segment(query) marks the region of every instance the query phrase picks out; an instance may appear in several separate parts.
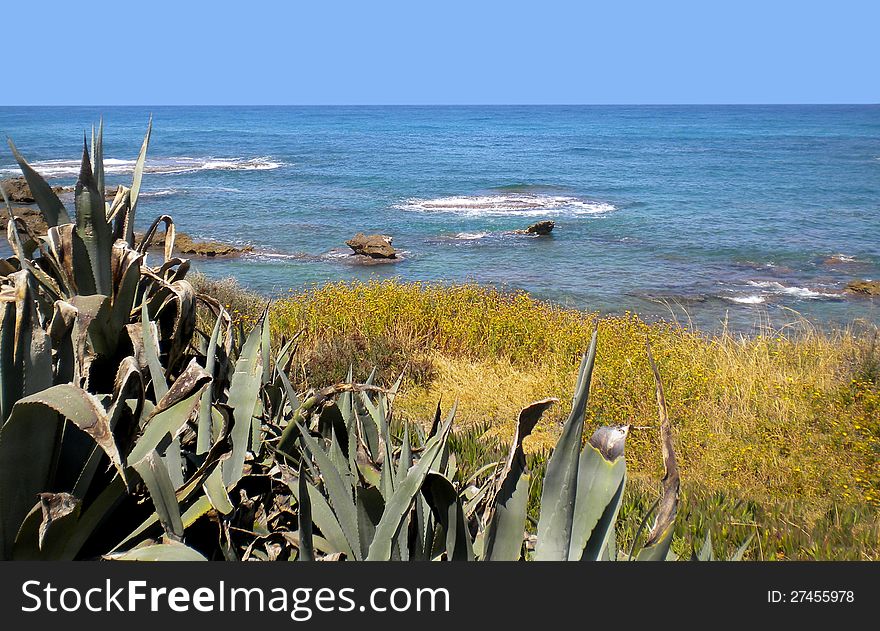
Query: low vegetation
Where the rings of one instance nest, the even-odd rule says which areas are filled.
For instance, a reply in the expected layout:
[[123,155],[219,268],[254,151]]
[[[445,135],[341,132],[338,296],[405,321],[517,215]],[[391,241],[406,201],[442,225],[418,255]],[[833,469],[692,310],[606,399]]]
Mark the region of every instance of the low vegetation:
[[[486,444],[510,438],[518,410],[529,401],[552,395],[566,400],[573,393],[580,349],[585,349],[594,326],[599,326],[599,350],[586,426],[629,424],[634,428],[626,446],[631,482],[622,513],[622,523],[638,519],[656,498],[655,481],[660,474],[653,385],[643,345],[649,339],[666,381],[668,403],[683,475],[683,508],[693,518],[677,522],[682,549],[699,544],[710,529],[718,545],[732,531],[734,541],[751,529],[764,537],[751,553],[757,558],[880,558],[878,511],[880,507],[880,348],[875,327],[857,323],[845,330],[826,332],[805,323],[753,336],[707,335],[668,323],[646,323],[633,314],[605,318],[543,303],[523,293],[506,293],[479,286],[389,282],[333,283],[280,297],[271,306],[273,335],[300,333],[293,375],[300,385],[327,382],[353,365],[358,375],[380,366],[379,381],[391,382],[405,368],[406,378],[396,405],[400,420],[411,421],[428,418],[438,399],[458,402],[458,427],[474,427],[468,435]],[[265,301],[231,282],[196,277],[197,286],[207,287],[244,320],[256,317]],[[524,447],[538,460],[558,438],[564,411],[550,409]]]

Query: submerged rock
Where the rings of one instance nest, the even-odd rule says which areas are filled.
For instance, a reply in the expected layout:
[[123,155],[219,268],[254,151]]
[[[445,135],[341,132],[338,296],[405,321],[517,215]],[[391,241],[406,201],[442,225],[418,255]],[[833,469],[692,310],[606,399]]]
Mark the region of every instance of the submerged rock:
[[836,254],[825,258],[821,261],[823,265],[834,267],[842,267],[851,268],[864,266],[863,261],[857,261],[854,257],[841,254]]
[[[17,177],[4,180],[0,183],[10,202],[15,203],[22,203],[27,204],[34,203],[35,199],[24,177]],[[56,186],[51,189],[58,194],[64,191],[64,187]]]
[[365,235],[362,233],[357,233],[355,237],[345,242],[353,251],[355,255],[361,255],[376,259],[395,259],[397,256],[397,250],[391,245],[393,238],[389,236],[376,234],[370,235]]
[[529,234],[539,236],[549,235],[555,227],[555,222],[551,220],[545,220],[534,223],[524,230],[514,230],[513,234]]
[[846,290],[851,293],[870,296],[880,296],[880,281],[862,280],[855,280],[857,281],[852,281],[847,285]]

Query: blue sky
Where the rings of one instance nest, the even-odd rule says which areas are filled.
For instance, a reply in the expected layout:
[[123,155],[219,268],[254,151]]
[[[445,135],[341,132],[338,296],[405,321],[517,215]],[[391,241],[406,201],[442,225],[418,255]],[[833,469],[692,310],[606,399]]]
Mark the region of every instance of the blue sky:
[[0,105],[67,104],[377,104],[664,103],[880,103],[878,27],[880,23],[880,1],[678,1],[577,0],[494,1],[286,1],[248,0],[201,2],[146,0],[86,3],[9,0],[2,9],[5,70]]

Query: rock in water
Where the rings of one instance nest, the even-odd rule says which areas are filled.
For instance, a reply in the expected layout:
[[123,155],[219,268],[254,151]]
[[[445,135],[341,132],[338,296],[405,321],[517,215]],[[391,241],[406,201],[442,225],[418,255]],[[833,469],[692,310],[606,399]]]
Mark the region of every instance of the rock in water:
[[852,293],[870,296],[880,296],[880,281],[859,280],[855,281],[851,281],[846,287],[847,291]]
[[[196,241],[186,233],[176,232],[174,251],[182,255],[212,258],[224,258],[237,257],[254,251],[252,246],[238,246],[216,241]],[[165,232],[157,232],[151,241],[150,248],[154,250],[161,250],[165,245]],[[135,234],[135,243],[140,243],[143,238],[143,234]]]
[[551,233],[555,226],[555,222],[550,220],[544,220],[531,225],[525,231],[530,234],[543,235],[547,235]]
[[376,234],[372,235],[366,235],[359,233],[345,243],[353,250],[355,255],[363,255],[378,259],[392,259],[397,257],[397,251],[391,245],[393,239],[389,236]]
[[2,187],[8,198],[12,203],[33,203],[35,200],[26,181],[23,177],[5,179],[2,183]]
[[512,231],[513,234],[530,235],[542,236],[549,235],[555,227],[555,222],[551,220],[544,220],[533,224],[524,229],[516,230]]
[[[0,184],[4,190],[10,202],[15,203],[19,203],[30,204],[36,201],[24,177],[17,177],[4,180]],[[51,189],[57,194],[65,191],[64,187],[56,186]]]

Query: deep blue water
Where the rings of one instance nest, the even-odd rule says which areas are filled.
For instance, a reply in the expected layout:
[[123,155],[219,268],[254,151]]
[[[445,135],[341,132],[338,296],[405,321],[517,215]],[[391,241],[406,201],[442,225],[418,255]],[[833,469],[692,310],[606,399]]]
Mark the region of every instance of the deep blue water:
[[[841,290],[852,278],[880,278],[880,106],[513,106],[509,107],[290,107],[0,108],[0,133],[11,136],[34,166],[61,184],[73,184],[83,133],[103,113],[109,183],[127,182],[151,111],[155,118],[139,224],[161,213],[173,214],[179,229],[198,237],[253,244],[258,254],[238,260],[196,262],[194,266],[213,276],[233,275],[248,286],[270,293],[334,279],[400,276],[405,279],[457,281],[470,280],[526,290],[564,304],[611,312],[634,310],[648,316],[691,318],[698,326],[714,329],[724,320],[745,331],[762,319],[778,326],[792,319],[791,309],[821,323],[846,323],[857,317],[880,322],[880,301],[841,297]],[[389,233],[405,255],[399,264],[354,266],[344,256],[344,241],[358,231]],[[551,238],[532,238],[503,234],[543,218],[557,221]],[[0,153],[0,176],[15,173],[10,152]]]

